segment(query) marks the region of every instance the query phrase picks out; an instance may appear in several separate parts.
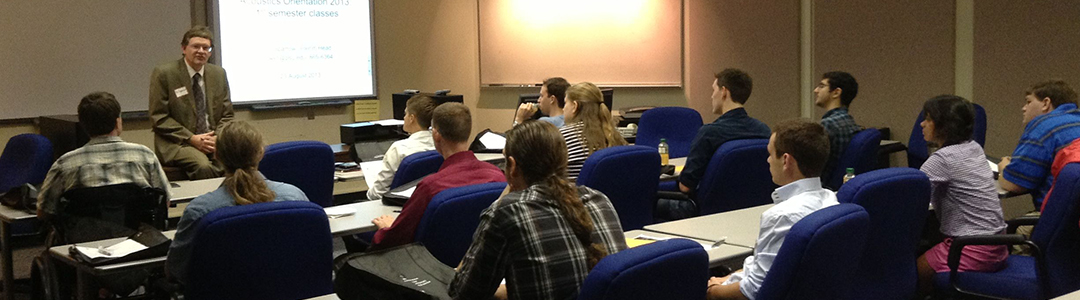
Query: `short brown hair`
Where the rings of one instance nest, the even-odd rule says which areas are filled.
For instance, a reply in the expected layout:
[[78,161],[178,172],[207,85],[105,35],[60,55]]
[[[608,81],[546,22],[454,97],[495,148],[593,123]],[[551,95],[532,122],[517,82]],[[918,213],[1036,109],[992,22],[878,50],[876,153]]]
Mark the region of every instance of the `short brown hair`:
[[1061,80],[1048,80],[1050,81],[1041,82],[1034,85],[1028,90],[1026,91],[1026,95],[1033,95],[1040,100],[1047,98],[1051,99],[1051,103],[1055,108],[1061,105],[1072,103],[1075,104],[1077,101],[1077,93],[1065,82]]
[[561,108],[563,108],[565,104],[565,98],[567,89],[571,86],[569,82],[565,79],[561,77],[555,77],[544,80],[542,85],[547,87],[548,94],[552,95],[556,97],[558,106]]
[[823,126],[816,122],[800,119],[796,119],[783,122],[776,126],[774,130],[775,138],[774,148],[776,157],[780,157],[784,154],[789,154],[798,162],[799,171],[806,177],[819,177],[829,156],[830,146],[827,134]]
[[199,37],[204,38],[210,40],[212,46],[214,41],[213,34],[210,29],[206,26],[201,25],[197,25],[188,30],[184,35],[180,45],[187,46],[191,38],[195,37]]
[[426,131],[431,126],[432,114],[437,104],[431,97],[424,95],[416,95],[407,100],[406,105],[405,112],[416,116],[418,124]]
[[121,107],[113,94],[106,92],[94,92],[83,97],[78,106],[78,114],[79,122],[86,131],[89,136],[97,136],[107,134],[113,131],[116,127],[116,119],[120,117]]
[[718,87],[725,87],[729,92],[733,101],[740,104],[745,104],[752,92],[752,79],[747,73],[739,69],[732,68],[728,68],[714,75],[716,79]]
[[432,127],[445,139],[449,141],[458,143],[467,142],[471,134],[471,128],[472,124],[470,111],[464,104],[453,102],[449,102],[437,106],[434,110],[432,116]]

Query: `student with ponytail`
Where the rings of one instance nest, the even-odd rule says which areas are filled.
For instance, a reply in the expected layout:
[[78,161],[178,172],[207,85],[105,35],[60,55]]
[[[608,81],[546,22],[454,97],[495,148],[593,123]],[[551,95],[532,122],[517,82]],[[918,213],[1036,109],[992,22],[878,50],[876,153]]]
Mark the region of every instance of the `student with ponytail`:
[[506,280],[506,296],[510,299],[566,299],[576,294],[588,272],[603,257],[627,248],[617,214],[608,198],[598,191],[585,187],[579,187],[566,179],[567,167],[567,150],[564,140],[552,124],[536,121],[528,121],[508,130],[504,154],[506,162],[507,193],[483,212],[471,246],[450,285],[450,295],[457,299],[486,299],[494,295],[502,279]]
[[297,187],[284,183],[266,180],[258,170],[258,164],[263,155],[263,140],[261,134],[251,125],[243,121],[234,121],[225,125],[217,135],[215,158],[224,165],[226,171],[223,183],[218,189],[195,198],[185,209],[169,251],[166,264],[169,275],[182,283],[186,281],[187,266],[191,248],[191,243],[197,233],[194,229],[200,218],[218,208],[274,201],[308,201],[306,195]]
[[604,103],[602,93],[596,85],[588,82],[583,82],[574,85],[566,90],[564,111],[566,123],[560,130],[568,149],[568,178],[571,182],[575,181],[587,157],[597,151],[609,147],[628,144],[617,130],[609,109]]

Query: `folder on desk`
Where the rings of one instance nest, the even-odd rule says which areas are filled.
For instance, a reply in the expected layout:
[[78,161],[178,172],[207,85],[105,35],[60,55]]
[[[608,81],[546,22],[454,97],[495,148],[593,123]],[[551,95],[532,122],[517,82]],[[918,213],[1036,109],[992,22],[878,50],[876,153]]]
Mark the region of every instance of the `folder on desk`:
[[138,232],[118,243],[101,248],[84,247],[79,245],[72,245],[69,249],[69,254],[76,260],[92,266],[125,262],[155,257],[159,257],[167,255],[171,240],[155,228],[144,224],[140,228]]
[[383,194],[382,200],[383,204],[393,206],[403,206],[410,197],[419,183],[425,176],[415,180],[394,188]]

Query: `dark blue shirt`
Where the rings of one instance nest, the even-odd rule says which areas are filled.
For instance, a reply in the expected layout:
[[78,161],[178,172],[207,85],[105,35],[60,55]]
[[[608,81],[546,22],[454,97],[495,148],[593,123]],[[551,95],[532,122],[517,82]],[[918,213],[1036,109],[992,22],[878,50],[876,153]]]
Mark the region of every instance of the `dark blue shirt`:
[[708,164],[716,150],[724,143],[731,140],[748,139],[768,139],[771,134],[769,127],[761,121],[748,116],[744,108],[736,108],[725,113],[711,123],[703,125],[699,130],[691,145],[684,169],[681,173],[679,182],[693,190],[697,189],[698,184],[704,175]]
[[1049,190],[1053,182],[1053,177],[1050,170],[1055,154],[1074,140],[1080,137],[1080,111],[1074,103],[1067,103],[1059,106],[1049,113],[1035,117],[1027,124],[1017,147],[1013,152],[1011,162],[1002,173],[1006,180],[1031,191],[1034,204],[1036,208],[1040,208],[1044,197]]

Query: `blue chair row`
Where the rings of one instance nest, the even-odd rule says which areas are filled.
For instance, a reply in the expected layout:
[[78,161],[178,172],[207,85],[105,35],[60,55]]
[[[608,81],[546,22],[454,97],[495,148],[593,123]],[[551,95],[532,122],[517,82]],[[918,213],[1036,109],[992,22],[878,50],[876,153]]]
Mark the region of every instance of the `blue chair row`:
[[649,147],[656,151],[661,138],[665,138],[669,148],[669,157],[673,158],[684,157],[688,155],[691,144],[699,129],[703,124],[701,116],[696,110],[685,107],[656,107],[642,113],[638,126],[637,134],[635,138],[635,144]]

